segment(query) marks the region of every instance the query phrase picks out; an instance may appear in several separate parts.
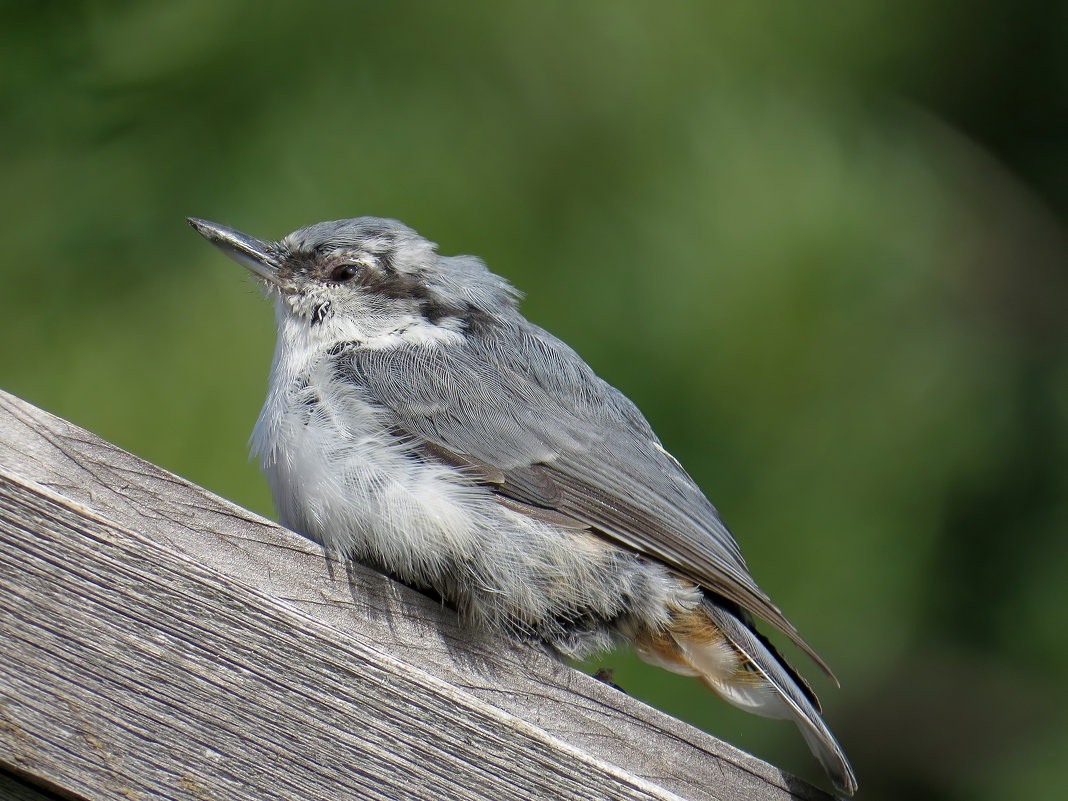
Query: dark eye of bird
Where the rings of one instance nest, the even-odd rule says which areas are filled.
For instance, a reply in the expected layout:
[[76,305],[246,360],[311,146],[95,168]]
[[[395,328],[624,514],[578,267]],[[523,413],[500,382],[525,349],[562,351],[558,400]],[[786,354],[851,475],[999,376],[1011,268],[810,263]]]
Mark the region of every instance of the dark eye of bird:
[[336,283],[343,283],[348,281],[357,276],[359,272],[359,265],[349,264],[342,264],[333,268],[330,273],[329,280]]

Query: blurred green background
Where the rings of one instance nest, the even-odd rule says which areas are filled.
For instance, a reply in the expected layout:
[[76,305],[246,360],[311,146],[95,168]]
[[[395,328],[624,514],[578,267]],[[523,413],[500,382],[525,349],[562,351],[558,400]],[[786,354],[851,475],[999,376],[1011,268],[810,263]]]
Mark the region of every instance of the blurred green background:
[[[838,692],[791,650],[823,698],[828,721],[853,759],[864,799],[1063,798],[1068,716],[1065,571],[1068,566],[1068,245],[1068,7],[1064,3],[924,2],[913,0],[833,4],[673,2],[246,3],[233,0],[51,2],[4,2],[0,30],[0,271],[0,385],[222,495],[271,516],[270,498],[245,445],[262,398],[273,345],[273,316],[251,281],[185,225],[185,215],[204,216],[270,239],[313,221],[366,214],[398,217],[441,245],[442,253],[475,253],[529,294],[525,313],[569,342],[605,377],[632,397],[735,529],[755,576],[841,677]],[[642,666],[623,653],[601,658],[628,692],[821,784],[825,782],[792,726],[735,713],[692,681]]]

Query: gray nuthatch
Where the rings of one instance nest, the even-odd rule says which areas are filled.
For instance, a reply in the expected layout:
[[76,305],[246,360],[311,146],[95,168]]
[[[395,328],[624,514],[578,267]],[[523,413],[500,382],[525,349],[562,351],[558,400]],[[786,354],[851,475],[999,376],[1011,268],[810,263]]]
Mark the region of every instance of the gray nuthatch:
[[433,244],[396,220],[366,217],[313,224],[271,243],[214,223],[191,218],[192,227],[261,279],[275,302],[278,337],[266,400],[252,438],[282,523],[336,551],[373,564],[406,583],[436,592],[468,620],[510,636],[541,642],[563,655],[581,657],[628,640],[643,659],[677,673],[695,676],[725,700],[750,712],[793,720],[839,790],[852,795],[857,781],[841,748],[820,717],[818,700],[807,684],[752,623],[755,615],[780,630],[832,677],[829,670],[751,577],[737,544],[704,494],[660,442],[634,403],[597,376],[571,348],[521,315],[517,291],[473,256],[440,257]]

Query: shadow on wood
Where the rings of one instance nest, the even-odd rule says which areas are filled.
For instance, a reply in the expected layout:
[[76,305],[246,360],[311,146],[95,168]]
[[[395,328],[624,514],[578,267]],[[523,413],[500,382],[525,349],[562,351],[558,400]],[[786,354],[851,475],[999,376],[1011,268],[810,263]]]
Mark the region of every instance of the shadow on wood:
[[84,798],[253,799],[827,799],[825,795],[786,774],[538,652],[483,639],[458,625],[452,612],[374,572],[328,564],[318,546],[18,399],[0,392],[0,768]]

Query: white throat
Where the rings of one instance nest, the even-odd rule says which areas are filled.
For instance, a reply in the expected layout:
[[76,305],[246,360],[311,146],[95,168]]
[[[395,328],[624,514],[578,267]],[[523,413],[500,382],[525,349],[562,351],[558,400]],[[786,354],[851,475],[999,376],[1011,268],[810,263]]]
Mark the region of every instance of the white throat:
[[267,397],[254,429],[250,442],[253,455],[259,456],[264,470],[276,461],[278,450],[293,422],[289,419],[302,404],[296,395],[315,391],[315,387],[329,383],[329,352],[335,345],[352,343],[361,348],[374,349],[409,346],[435,347],[446,344],[457,344],[464,340],[457,320],[446,320],[436,325],[413,313],[378,319],[373,327],[344,315],[328,315],[314,324],[307,318],[296,314],[286,297],[276,297],[275,312],[278,334],[270,373]]

